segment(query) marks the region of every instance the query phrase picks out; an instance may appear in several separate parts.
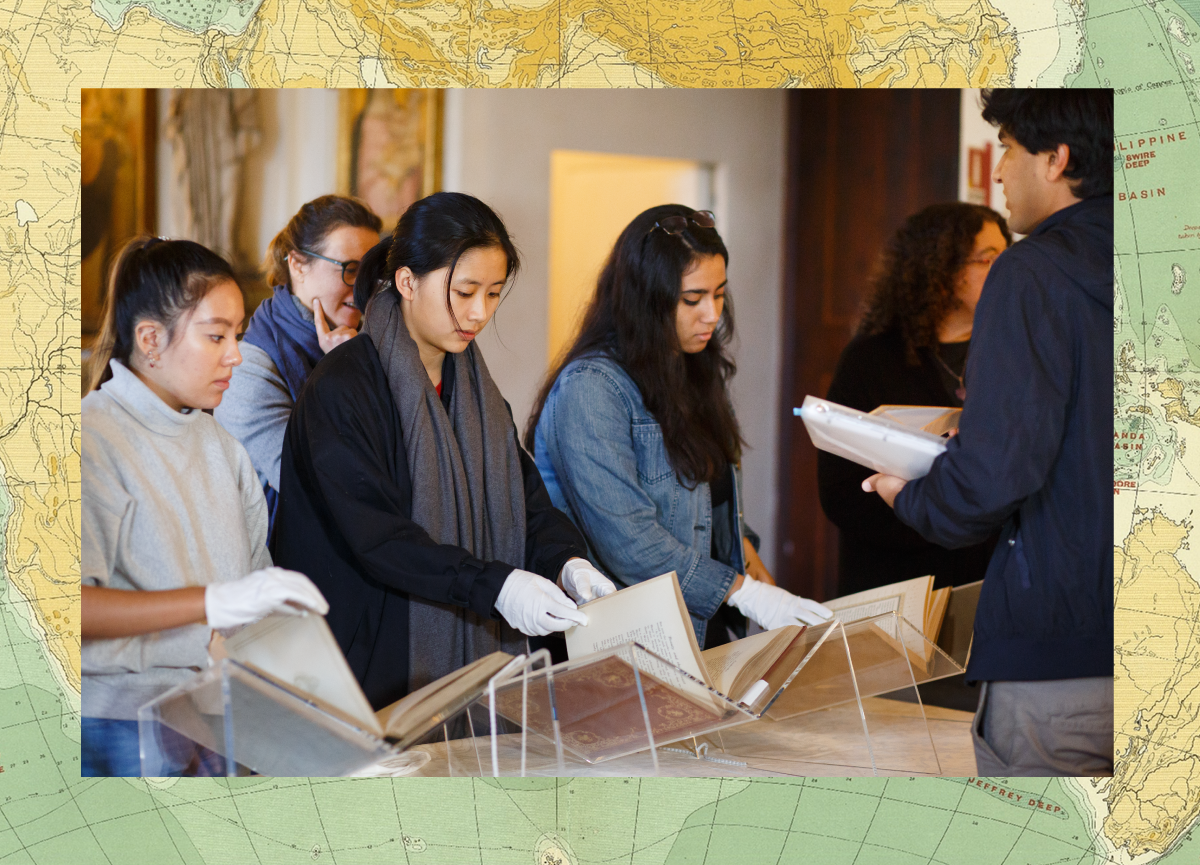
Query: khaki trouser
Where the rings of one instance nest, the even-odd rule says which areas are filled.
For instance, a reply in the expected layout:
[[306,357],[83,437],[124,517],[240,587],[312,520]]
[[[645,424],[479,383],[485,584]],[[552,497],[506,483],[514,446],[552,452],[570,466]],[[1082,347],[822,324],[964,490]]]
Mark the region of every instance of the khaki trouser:
[[972,736],[979,774],[986,776],[1022,776],[1111,775],[1113,768],[1113,680],[1109,676],[1045,681],[995,681],[982,683],[979,703],[972,727]]

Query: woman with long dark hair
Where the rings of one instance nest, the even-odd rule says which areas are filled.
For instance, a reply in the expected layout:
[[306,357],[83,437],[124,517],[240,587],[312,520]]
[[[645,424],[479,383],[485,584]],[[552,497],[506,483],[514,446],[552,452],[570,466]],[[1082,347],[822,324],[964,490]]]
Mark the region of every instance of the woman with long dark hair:
[[[551,498],[583,531],[598,566],[626,586],[674,569],[701,645],[706,645],[707,624],[727,602],[767,629],[797,622],[819,623],[830,615],[823,606],[776,588],[750,541],[755,537],[743,522],[738,485],[742,440],[727,388],[736,368],[726,349],[733,332],[733,311],[725,290],[728,254],[711,213],[673,204],[654,207],[637,216],[621,233],[599,277],[596,293],[583,318],[580,333],[541,388],[526,432],[525,445],[533,451]],[[709,646],[722,641],[724,634],[713,634]]]
[[[854,338],[842,352],[827,397],[832,401],[868,412],[883,404],[962,407],[967,391],[964,374],[976,304],[992,262],[1012,241],[1004,218],[984,206],[956,202],[933,205],[908,218],[885,246],[873,291]],[[823,451],[818,453],[819,492],[824,512],[839,528],[839,595],[847,594],[918,576],[935,575],[937,586],[957,585],[982,579],[992,550],[992,541],[952,551],[929,542],[900,522],[879,496],[861,491],[861,482],[874,471]]]
[[194,746],[162,729],[156,748],[144,737],[140,764],[137,708],[205,668],[211,629],[242,625],[274,612],[326,611],[324,599],[305,575],[273,568],[266,548],[267,516],[263,494],[245,449],[204,411],[219,406],[240,357],[236,336],[244,315],[242,294],[223,258],[192,241],[136,238],[123,247],[111,270],[103,329],[92,356],[88,393],[82,401],[82,514],[81,549],[82,775],[107,775],[169,775],[202,771]]
[[362,314],[353,304],[353,287],[362,256],[378,242],[382,219],[356,198],[326,194],[304,204],[269,244],[265,261],[268,283],[274,287],[272,296],[261,302],[249,322],[242,343],[243,364],[235,368],[227,395],[215,412],[215,418],[241,442],[251,456],[268,501],[269,523],[273,524],[279,480],[279,460],[286,426],[296,399],[313,368],[329,350],[356,335]]
[[518,254],[502,221],[486,204],[467,194],[442,192],[417,201],[401,217],[391,237],[364,256],[355,287],[355,305],[364,310],[362,333],[331,351],[314,370],[293,411],[283,445],[279,504],[273,549],[279,562],[307,571],[330,600],[329,624],[370,702],[378,708],[494,650],[525,651],[524,635],[545,635],[587,620],[564,591],[581,601],[616,589],[586,561],[586,544],[567,518],[553,507],[532,460],[520,447],[510,410],[491,377],[475,339],[490,320],[518,265]]

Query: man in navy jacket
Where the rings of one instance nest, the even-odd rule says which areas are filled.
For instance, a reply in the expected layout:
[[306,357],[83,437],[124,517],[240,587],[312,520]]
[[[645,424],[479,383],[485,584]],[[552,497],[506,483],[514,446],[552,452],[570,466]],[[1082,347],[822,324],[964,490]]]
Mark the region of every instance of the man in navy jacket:
[[1110,432],[1112,404],[1113,229],[1112,225],[1112,91],[984,90],[984,119],[999,127],[1003,153],[993,174],[1004,188],[1013,231],[1029,235],[1001,255],[992,266],[978,304],[965,379],[967,395],[959,432],[925,478],[909,482],[878,474],[863,483],[893,506],[899,518],[926,538],[953,549],[979,542],[999,527],[1002,535],[987,570],[978,606],[967,680],[984,682],[972,731],[979,773],[986,775],[1110,774],[1112,770],[1113,584]]

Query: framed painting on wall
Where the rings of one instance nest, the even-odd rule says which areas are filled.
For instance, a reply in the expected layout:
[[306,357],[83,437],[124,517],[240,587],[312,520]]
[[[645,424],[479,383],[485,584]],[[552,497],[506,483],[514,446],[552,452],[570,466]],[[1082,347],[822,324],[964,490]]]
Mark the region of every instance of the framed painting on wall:
[[82,89],[81,94],[81,329],[85,348],[90,346],[101,326],[108,268],[117,250],[131,237],[155,230],[154,140],[156,119],[154,91],[127,89]]
[[443,98],[441,90],[405,89],[372,90],[355,89],[341,91],[339,109],[338,179],[340,192],[361,198],[382,218],[385,231],[390,231],[411,203],[439,189],[441,184],[442,118]]

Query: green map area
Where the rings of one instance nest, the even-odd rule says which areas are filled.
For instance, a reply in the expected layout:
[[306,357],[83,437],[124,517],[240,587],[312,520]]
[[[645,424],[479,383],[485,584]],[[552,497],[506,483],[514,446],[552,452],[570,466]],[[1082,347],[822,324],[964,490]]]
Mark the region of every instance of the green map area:
[[[994,863],[998,865],[1193,863],[1200,860],[1200,745],[1196,622],[1200,617],[1200,544],[1191,543],[1200,488],[1200,93],[1200,7],[1195,0],[964,0],[711,3],[685,10],[676,4],[527,2],[464,7],[419,0],[398,5],[361,0],[321,3],[249,2],[0,0],[0,310],[7,318],[0,340],[0,517],[4,560],[0,580],[0,863],[45,863],[538,863]],[[79,220],[80,86],[983,86],[1036,81],[1042,86],[1112,87],[1116,94],[1116,277],[1114,289],[1114,553],[1116,566],[1117,770],[1113,779],[427,779],[84,779],[79,777]]]

